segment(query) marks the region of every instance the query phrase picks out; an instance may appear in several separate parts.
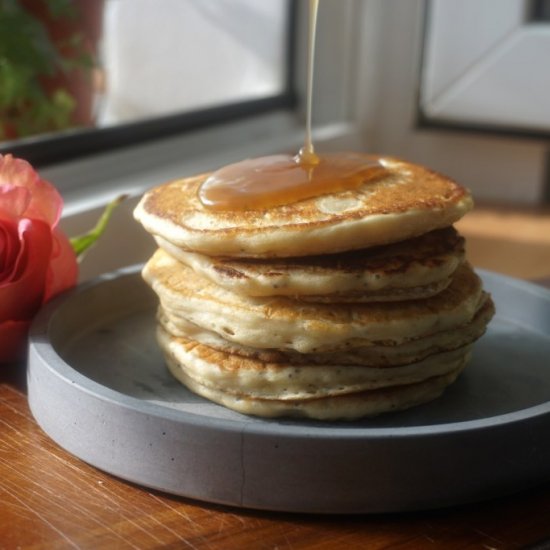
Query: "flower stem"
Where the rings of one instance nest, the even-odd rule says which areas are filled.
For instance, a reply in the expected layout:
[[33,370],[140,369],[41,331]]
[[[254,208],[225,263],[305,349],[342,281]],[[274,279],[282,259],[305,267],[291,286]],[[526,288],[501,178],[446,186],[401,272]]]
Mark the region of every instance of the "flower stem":
[[86,233],[69,239],[77,258],[80,260],[85,252],[99,239],[104,232],[113,213],[116,208],[121,202],[127,198],[127,195],[120,195],[106,206],[102,214],[94,227]]

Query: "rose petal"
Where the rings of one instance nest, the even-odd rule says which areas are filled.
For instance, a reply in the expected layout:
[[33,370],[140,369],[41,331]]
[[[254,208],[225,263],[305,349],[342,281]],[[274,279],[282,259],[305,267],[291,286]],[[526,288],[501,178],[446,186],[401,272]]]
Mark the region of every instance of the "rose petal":
[[0,285],[0,321],[17,320],[23,320],[30,319],[36,312],[42,303],[49,264],[52,251],[52,233],[47,223],[36,220],[20,220],[19,225],[20,248],[15,264],[14,270],[18,277],[12,276],[10,280],[3,281]]
[[63,205],[62,199],[56,188],[51,184],[45,180],[41,179],[37,173],[30,164],[23,160],[15,158],[11,155],[0,155],[0,185],[12,185],[28,189],[31,195],[31,199],[24,213],[21,214],[22,217],[37,219],[45,221],[52,227],[56,226],[60,217]]
[[0,285],[13,279],[19,253],[20,245],[18,227],[16,223],[10,220],[0,220]]
[[13,363],[17,361],[21,361],[24,357],[26,350],[29,325],[29,321],[6,321],[0,324],[0,364]]
[[78,275],[78,262],[74,251],[66,235],[60,229],[55,229],[52,234],[53,238],[53,247],[50,264],[46,281],[44,297],[44,303],[61,292],[74,287],[77,281]]
[[0,218],[9,219],[16,219],[21,218],[29,206],[31,201],[31,195],[29,190],[23,187],[8,184],[0,185]]

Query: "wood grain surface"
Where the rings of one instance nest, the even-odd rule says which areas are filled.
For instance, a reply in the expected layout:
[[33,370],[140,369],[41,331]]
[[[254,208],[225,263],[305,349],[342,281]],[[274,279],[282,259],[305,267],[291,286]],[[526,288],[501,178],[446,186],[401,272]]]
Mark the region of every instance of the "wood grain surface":
[[[387,549],[504,549],[550,548],[550,484],[497,500],[462,507],[410,514],[358,516],[316,516],[258,512],[205,504],[151,491],[119,480],[88,465],[70,455],[49,439],[36,424],[27,406],[23,366],[0,367],[0,549],[128,549],[170,548],[179,549]],[[483,267],[510,274],[519,268],[511,252],[520,241],[524,260],[520,277],[550,279],[550,231],[544,234],[533,229],[523,230],[534,218],[518,220],[504,228],[497,211],[493,211],[493,220],[485,218],[462,229],[469,239],[471,248],[485,263]],[[511,227],[519,231],[520,237],[505,239]],[[538,219],[545,228],[550,217],[546,215]]]
[[203,504],[150,491],[119,480],[101,472],[66,453],[48,438],[32,419],[22,388],[5,381],[0,386],[0,547],[5,549],[28,548],[99,548],[284,549],[307,548],[332,549],[360,548],[379,549],[387,548],[506,549],[524,548],[550,537],[550,486],[545,486],[513,496],[471,506],[411,514],[368,516],[317,516],[256,512]]

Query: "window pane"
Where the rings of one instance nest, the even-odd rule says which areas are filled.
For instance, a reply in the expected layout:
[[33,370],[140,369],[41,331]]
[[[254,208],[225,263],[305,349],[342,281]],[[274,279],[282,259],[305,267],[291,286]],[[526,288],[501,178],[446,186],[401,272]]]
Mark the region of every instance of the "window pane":
[[133,0],[109,0],[106,5],[104,41],[102,54],[105,78],[105,89],[98,106],[98,120],[100,124],[111,124],[252,99],[273,96],[284,92],[286,71],[286,39],[288,8],[286,0]]
[[[274,108],[273,98],[288,107],[290,92],[288,61],[291,57],[291,0],[92,0],[0,0],[0,150],[29,151],[28,158],[34,158],[33,146],[41,162],[46,150],[35,140],[19,139],[40,134],[39,142],[48,139],[47,147],[54,147],[56,140],[66,156],[101,148],[95,134],[107,137],[111,148],[120,140],[136,141],[162,135],[165,123],[170,132],[185,130],[185,113],[192,113],[195,128],[203,118],[209,123],[222,118],[219,112],[200,118],[202,110],[238,105],[227,118],[240,115],[249,103],[259,105],[257,109]],[[144,128],[143,124],[154,124],[154,128]],[[127,128],[136,123],[135,131]],[[98,127],[102,132],[89,132]]]
[[550,87],[550,67],[547,61],[550,48],[550,34],[546,24],[532,24],[526,19],[528,3],[515,0],[463,0],[459,3],[442,0],[432,0],[426,30],[422,78],[420,89],[421,108],[424,122],[480,130],[519,133],[541,136],[550,133],[550,112],[548,108],[548,91]]

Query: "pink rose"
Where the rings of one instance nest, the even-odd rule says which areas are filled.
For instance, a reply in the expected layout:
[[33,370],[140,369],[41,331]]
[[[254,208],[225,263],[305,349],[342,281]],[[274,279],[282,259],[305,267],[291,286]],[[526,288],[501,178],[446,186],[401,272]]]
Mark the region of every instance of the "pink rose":
[[12,362],[23,357],[29,324],[40,307],[55,295],[76,285],[78,266],[75,254],[69,240],[57,227],[63,205],[62,199],[55,187],[41,178],[25,160],[0,155],[0,363]]

